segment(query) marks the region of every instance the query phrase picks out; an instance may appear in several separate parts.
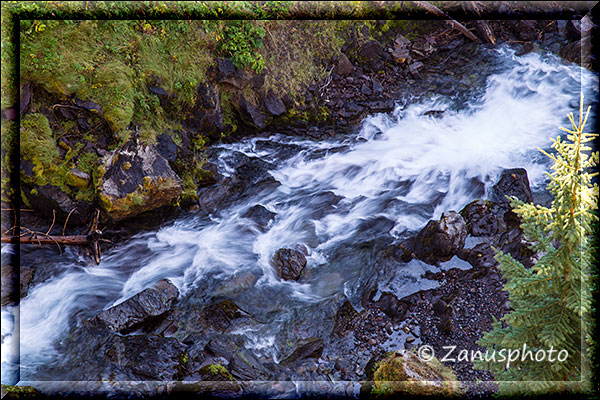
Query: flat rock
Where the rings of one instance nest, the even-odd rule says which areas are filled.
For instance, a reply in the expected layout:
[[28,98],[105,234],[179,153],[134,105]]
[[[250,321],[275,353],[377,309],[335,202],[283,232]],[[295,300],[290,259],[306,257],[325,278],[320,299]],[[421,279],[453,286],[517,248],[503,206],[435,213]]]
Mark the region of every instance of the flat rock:
[[121,303],[101,312],[93,320],[101,323],[111,330],[120,333],[126,333],[134,331],[145,324],[150,323],[167,313],[177,298],[179,293],[177,289],[167,278],[159,281],[151,287],[144,290]]

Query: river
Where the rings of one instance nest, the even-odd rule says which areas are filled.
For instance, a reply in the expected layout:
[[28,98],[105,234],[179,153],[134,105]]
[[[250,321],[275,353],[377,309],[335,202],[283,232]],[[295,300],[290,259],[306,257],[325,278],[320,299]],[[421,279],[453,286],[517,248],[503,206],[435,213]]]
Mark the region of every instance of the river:
[[[550,162],[537,148],[550,149],[550,138],[559,135],[558,125],[569,126],[566,113],[577,112],[580,89],[584,91],[586,103],[597,100],[597,75],[549,54],[531,53],[520,57],[507,47],[490,50],[489,69],[475,72],[488,75],[482,90],[459,96],[438,96],[418,99],[400,98],[393,113],[368,116],[354,132],[319,141],[285,135],[284,130],[270,137],[251,138],[213,148],[211,152],[222,175],[233,174],[240,159],[261,159],[271,179],[255,186],[248,195],[207,215],[190,211],[152,231],[143,231],[107,250],[99,266],[90,266],[71,249],[60,255],[53,249],[22,248],[21,264],[45,270],[47,278],[31,288],[18,307],[2,308],[2,383],[78,380],[76,370],[65,378],[60,371],[86,363],[76,353],[59,344],[76,325],[167,277],[180,291],[179,304],[207,304],[216,295],[231,299],[254,318],[235,326],[226,333],[254,352],[259,359],[279,363],[284,344],[300,335],[322,337],[326,343],[332,324],[324,322],[336,311],[331,309],[332,300],[346,296],[358,310],[364,289],[375,284],[402,297],[439,284],[420,276],[438,267],[415,261],[406,269],[382,261],[378,254],[383,248],[415,234],[430,220],[449,210],[459,211],[473,199],[484,198],[504,168],[525,167],[535,196],[544,191]],[[308,255],[304,276],[298,281],[283,281],[276,276],[269,262],[274,252],[283,247],[302,248]],[[249,208],[261,205],[274,216],[265,227],[244,216]],[[244,276],[249,284],[232,288],[232,278]],[[8,257],[13,248],[2,245],[2,257]],[[434,116],[425,114],[431,110],[444,111]]]

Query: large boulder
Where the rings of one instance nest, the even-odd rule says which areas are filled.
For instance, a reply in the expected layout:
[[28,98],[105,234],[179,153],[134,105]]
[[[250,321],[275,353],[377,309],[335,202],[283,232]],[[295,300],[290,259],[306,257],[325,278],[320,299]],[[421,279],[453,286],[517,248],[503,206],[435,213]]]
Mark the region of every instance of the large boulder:
[[439,221],[433,220],[429,221],[425,227],[420,231],[414,240],[414,252],[416,257],[432,265],[450,260],[457,252],[463,248],[467,234],[467,226],[462,216],[454,211],[443,213]]
[[297,280],[300,278],[301,274],[307,263],[306,257],[301,251],[293,249],[283,248],[277,251],[273,256],[271,260],[271,264],[274,268],[277,274],[281,279],[290,280]]
[[138,215],[143,212],[152,210],[170,204],[182,191],[181,179],[171,168],[169,164],[156,150],[152,144],[144,145],[137,143],[137,140],[132,140],[119,149],[107,154],[102,159],[102,163],[98,168],[98,185],[100,205],[112,220],[120,220]]
[[116,332],[123,333],[131,332],[147,324],[151,324],[162,317],[170,311],[171,307],[176,300],[179,294],[178,290],[169,280],[163,279],[158,282],[150,288],[146,289],[121,303],[103,311],[92,319],[93,321],[102,324],[111,330]]

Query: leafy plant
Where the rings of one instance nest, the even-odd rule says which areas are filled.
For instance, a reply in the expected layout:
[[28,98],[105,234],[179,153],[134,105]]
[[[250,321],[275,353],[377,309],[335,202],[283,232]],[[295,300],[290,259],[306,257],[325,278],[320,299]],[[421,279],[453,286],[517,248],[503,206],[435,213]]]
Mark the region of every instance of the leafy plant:
[[[586,154],[591,148],[587,144],[597,135],[583,132],[589,113],[589,107],[584,117],[582,95],[578,123],[574,121],[573,114],[568,115],[573,129],[559,128],[567,133],[566,141],[558,137],[553,144],[556,154],[552,155],[540,150],[554,161],[548,187],[555,197],[550,208],[525,203],[515,198],[511,198],[511,205],[522,220],[521,226],[527,240],[533,243],[532,248],[542,256],[530,270],[507,254],[497,251],[498,267],[507,281],[505,288],[508,292],[512,311],[493,324],[493,330],[485,334],[478,343],[490,351],[506,349],[521,349],[525,344],[532,352],[532,356],[521,356],[506,369],[504,363],[482,360],[476,364],[478,368],[489,368],[501,382],[500,389],[505,391],[522,390],[557,390],[566,388],[551,381],[578,381],[584,384],[589,381],[589,352],[586,345],[590,342],[589,328],[591,319],[590,272],[593,261],[591,246],[592,224],[599,220],[594,211],[598,206],[598,185],[592,182],[592,177],[597,174],[586,172],[598,164],[599,153]],[[549,357],[540,363],[531,357],[541,350],[548,352],[555,349],[555,361],[560,355],[559,351],[564,350],[568,352],[568,357],[562,361],[548,362]],[[580,390],[586,387],[572,386]]]
[[216,48],[218,54],[222,56],[229,57],[237,68],[242,69],[248,66],[256,72],[261,72],[265,65],[264,57],[255,50],[262,48],[263,45],[262,40],[266,33],[265,29],[259,25],[258,21],[251,21],[241,20],[239,21],[219,21],[219,29],[216,38],[217,43]]

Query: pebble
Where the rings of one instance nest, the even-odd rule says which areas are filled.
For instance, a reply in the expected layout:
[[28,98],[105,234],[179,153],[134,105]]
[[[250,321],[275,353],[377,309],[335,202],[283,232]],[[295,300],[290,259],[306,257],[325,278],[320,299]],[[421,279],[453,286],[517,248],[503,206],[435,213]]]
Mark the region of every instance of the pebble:
[[373,346],[375,346],[377,343],[376,339],[373,338],[369,340],[369,344]]
[[411,343],[415,341],[415,337],[409,335],[406,339],[406,342]]

